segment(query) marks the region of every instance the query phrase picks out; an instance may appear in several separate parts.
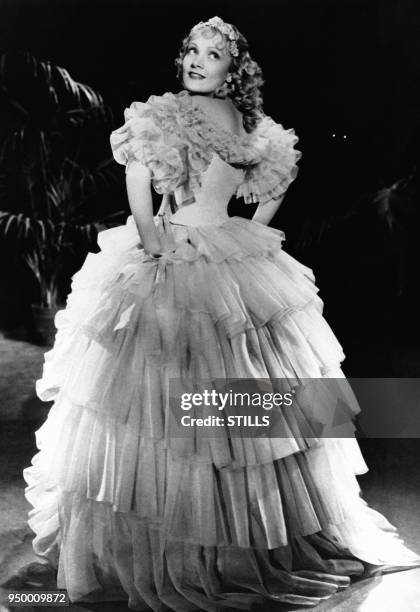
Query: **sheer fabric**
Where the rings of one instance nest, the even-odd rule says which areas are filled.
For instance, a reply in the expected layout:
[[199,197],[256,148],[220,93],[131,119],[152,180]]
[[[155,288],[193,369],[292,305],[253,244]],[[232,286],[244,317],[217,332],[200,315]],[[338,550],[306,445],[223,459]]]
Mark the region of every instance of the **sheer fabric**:
[[[178,190],[181,207],[189,191],[210,222],[198,224],[194,205],[184,207],[192,213],[177,224],[165,202],[155,220],[165,253],[157,260],[144,252],[132,216],[125,225],[99,233],[100,253],[90,255],[74,278],[66,306],[56,317],[57,334],[54,347],[46,354],[42,378],[36,383],[39,398],[54,402],[48,418],[36,435],[39,452],[25,472],[35,550],[58,565],[58,586],[67,589],[72,600],[128,599],[132,609],[177,610],[245,609],[268,600],[293,604],[314,605],[349,584],[352,577],[364,574],[365,564],[413,566],[420,559],[403,545],[392,525],[363,501],[355,475],[367,471],[354,436],[352,418],[359,410],[340,368],[344,353],[322,313],[323,306],[311,270],[283,251],[284,232],[238,217],[227,218],[227,205],[232,192],[262,201],[282,192],[295,176],[294,135],[269,120],[256,133],[239,140],[226,137],[193,106],[187,93],[152,98],[147,104],[135,103],[126,113],[126,124],[111,136],[117,161],[128,163],[135,159],[151,167],[153,184],[161,194]],[[333,421],[337,403],[326,396],[319,415],[308,395],[290,410],[278,409],[283,436],[274,438],[223,437],[178,439],[168,435],[168,381],[172,378],[275,378],[296,379],[325,377],[341,379],[340,398],[347,410],[335,437],[318,438],[319,419]]]

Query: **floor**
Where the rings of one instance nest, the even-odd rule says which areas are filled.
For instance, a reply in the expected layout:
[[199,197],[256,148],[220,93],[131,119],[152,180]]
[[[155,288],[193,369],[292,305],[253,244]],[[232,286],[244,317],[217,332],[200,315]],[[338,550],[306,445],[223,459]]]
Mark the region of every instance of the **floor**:
[[[7,603],[7,590],[32,590],[54,588],[54,573],[35,556],[31,549],[32,534],[26,523],[26,515],[29,507],[23,495],[24,484],[21,474],[35,452],[33,432],[47,416],[48,407],[37,399],[34,392],[34,382],[41,372],[44,349],[25,340],[0,336],[0,592],[0,612],[12,610]],[[420,530],[419,526],[420,486],[418,465],[420,460],[420,439],[372,440],[361,440],[362,450],[372,470],[360,479],[366,500],[390,519],[398,527],[402,538],[409,543],[411,548],[420,554]],[[420,568],[360,581],[317,607],[317,612],[335,611],[340,612],[420,612]],[[67,609],[73,612],[91,610],[99,612],[119,612],[128,608],[125,603],[112,602],[108,604],[73,604]],[[259,612],[289,612],[293,608],[266,604]],[[51,607],[29,607],[28,611],[52,610]]]

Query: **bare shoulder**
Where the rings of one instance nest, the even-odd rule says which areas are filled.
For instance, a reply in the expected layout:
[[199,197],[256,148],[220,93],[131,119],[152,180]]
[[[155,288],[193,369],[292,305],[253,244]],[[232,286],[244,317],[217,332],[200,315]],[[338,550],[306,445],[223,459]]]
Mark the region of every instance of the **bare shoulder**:
[[194,95],[194,103],[201,108],[210,119],[217,122],[221,127],[240,136],[245,133],[242,115],[229,98],[224,99],[214,98],[202,95]]

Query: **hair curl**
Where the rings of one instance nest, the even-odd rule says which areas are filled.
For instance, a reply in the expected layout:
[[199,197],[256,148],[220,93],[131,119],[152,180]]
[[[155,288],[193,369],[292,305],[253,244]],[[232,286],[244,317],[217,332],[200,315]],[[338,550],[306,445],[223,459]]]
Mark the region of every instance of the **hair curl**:
[[[231,75],[231,80],[228,84],[228,94],[237,109],[242,113],[244,127],[247,132],[251,132],[259,122],[263,115],[262,105],[263,101],[261,89],[264,82],[261,68],[251,57],[248,48],[248,43],[246,39],[233,24],[229,24],[233,29],[236,36],[236,42],[238,53],[237,57],[232,56],[229,71]],[[192,37],[192,31],[183,39],[178,56],[175,61],[178,79],[183,83],[182,78],[182,64]],[[228,49],[228,38],[216,28],[206,25],[205,27],[221,34]]]

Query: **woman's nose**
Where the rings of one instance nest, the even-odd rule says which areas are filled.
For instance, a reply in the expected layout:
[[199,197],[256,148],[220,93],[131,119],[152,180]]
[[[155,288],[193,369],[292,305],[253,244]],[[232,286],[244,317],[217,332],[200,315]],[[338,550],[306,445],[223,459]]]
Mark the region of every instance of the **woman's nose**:
[[191,65],[194,66],[198,67],[202,67],[203,63],[202,56],[198,54],[196,54],[193,58]]

